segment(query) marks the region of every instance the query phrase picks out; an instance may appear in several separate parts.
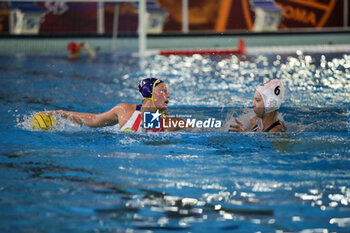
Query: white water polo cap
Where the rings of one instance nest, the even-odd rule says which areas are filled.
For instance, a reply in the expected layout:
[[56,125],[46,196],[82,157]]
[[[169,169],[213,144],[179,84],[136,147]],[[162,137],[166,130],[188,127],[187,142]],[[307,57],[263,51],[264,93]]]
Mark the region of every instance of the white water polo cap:
[[281,81],[277,79],[274,79],[267,82],[258,87],[257,91],[259,92],[262,97],[264,103],[265,109],[265,114],[272,112],[279,109],[284,99],[285,89]]

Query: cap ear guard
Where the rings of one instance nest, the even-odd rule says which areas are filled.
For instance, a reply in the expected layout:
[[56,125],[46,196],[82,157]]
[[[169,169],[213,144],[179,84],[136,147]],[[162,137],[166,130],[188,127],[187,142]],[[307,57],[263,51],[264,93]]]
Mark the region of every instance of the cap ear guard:
[[265,114],[279,109],[283,101],[284,97],[285,89],[281,81],[277,79],[274,79],[258,87],[257,91],[260,93],[263,99],[265,108]]
[[268,113],[279,109],[280,105],[280,104],[276,98],[269,98],[266,102],[265,109],[265,113]]

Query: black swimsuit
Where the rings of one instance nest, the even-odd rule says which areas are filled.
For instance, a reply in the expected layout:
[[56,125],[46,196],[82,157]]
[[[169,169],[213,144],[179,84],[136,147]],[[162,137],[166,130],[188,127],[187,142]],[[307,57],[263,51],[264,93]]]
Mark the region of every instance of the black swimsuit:
[[[275,127],[279,125],[281,125],[280,121],[278,120],[271,125],[265,130],[262,132],[268,132]],[[252,130],[253,132],[257,132],[258,128],[258,125],[255,125]]]

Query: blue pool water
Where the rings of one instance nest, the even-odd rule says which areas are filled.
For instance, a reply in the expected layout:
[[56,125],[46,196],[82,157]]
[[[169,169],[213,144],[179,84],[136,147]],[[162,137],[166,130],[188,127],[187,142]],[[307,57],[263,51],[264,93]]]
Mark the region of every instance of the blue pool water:
[[[144,60],[128,55],[102,55],[96,60],[83,59],[73,62],[57,56],[0,56],[0,119],[1,123],[0,164],[0,232],[248,232],[350,232],[350,145],[349,128],[350,92],[350,54],[300,54],[258,55],[243,57],[175,57],[152,56]],[[169,112],[202,117],[214,117],[223,121],[226,126],[219,130],[199,130],[171,133],[142,134],[118,131],[118,126],[95,129],[79,126],[62,119],[56,129],[46,132],[32,131],[29,118],[39,111],[57,109],[97,113],[108,110],[120,102],[140,103],[141,97],[136,90],[138,79],[152,76],[162,77],[168,84],[171,97]],[[258,133],[230,133],[223,130],[234,116],[246,122],[254,91],[259,84],[273,78],[281,78],[287,89],[286,100],[280,113],[288,129],[287,133],[274,134]]]

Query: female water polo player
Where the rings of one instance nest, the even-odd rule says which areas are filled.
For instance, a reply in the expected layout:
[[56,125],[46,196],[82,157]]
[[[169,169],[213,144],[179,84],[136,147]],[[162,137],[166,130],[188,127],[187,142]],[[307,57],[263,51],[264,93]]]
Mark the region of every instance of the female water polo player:
[[[46,111],[39,113],[40,114],[44,113],[49,116],[56,115],[69,119],[70,119],[79,124],[91,127],[102,127],[114,125],[118,123],[121,131],[128,131],[145,132],[149,131],[158,132],[165,131],[164,126],[167,122],[184,121],[180,118],[166,116],[164,113],[167,109],[170,97],[166,83],[160,79],[152,78],[147,78],[140,81],[138,85],[138,90],[143,97],[142,105],[122,103],[117,105],[108,111],[100,114],[84,113],[73,112],[60,110]],[[143,129],[143,112],[156,112],[156,116],[161,116],[160,121],[160,127],[155,129]],[[179,127],[174,127],[169,124],[166,124],[171,126],[165,129],[171,131],[182,129]]]
[[79,44],[74,42],[70,42],[67,46],[67,50],[68,49],[70,53],[68,57],[69,59],[74,60],[79,59],[81,56],[82,52],[82,48],[86,50],[91,58],[95,58],[96,56],[96,54],[90,47],[87,43],[81,43]]
[[235,120],[237,124],[233,125],[230,125],[229,132],[234,132],[286,132],[286,127],[277,119],[277,111],[280,107],[284,97],[285,89],[281,81],[274,79],[270,81],[259,86],[254,95],[254,100],[252,106],[256,116],[250,120],[250,124],[247,130],[243,128],[243,124],[236,119]]

